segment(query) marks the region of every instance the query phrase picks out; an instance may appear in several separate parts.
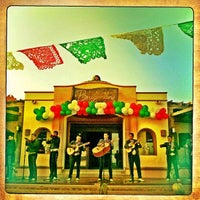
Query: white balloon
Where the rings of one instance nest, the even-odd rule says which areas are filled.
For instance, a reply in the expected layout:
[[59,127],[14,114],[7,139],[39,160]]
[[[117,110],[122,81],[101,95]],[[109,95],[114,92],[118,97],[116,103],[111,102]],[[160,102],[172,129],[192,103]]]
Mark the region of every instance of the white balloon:
[[129,114],[128,113],[128,109],[125,107],[122,108],[122,113],[125,115]]
[[72,100],[72,104],[75,105],[77,105],[78,104],[77,100]]
[[99,106],[99,103],[97,103],[99,102],[95,103],[95,108],[97,108],[98,110]]
[[130,103],[125,103],[125,108],[130,108]]
[[75,111],[79,111],[80,110],[80,106],[76,105],[74,109]]
[[102,104],[103,109],[104,107],[105,109],[107,105],[104,101]]
[[131,115],[132,115],[134,111],[132,110],[134,109],[130,108],[128,110],[128,114]]
[[106,103],[104,102],[98,102],[96,103],[95,104],[95,108],[97,109],[97,113],[95,114],[102,115],[100,114],[105,114],[103,109],[106,107]]
[[44,119],[48,119],[49,115],[49,113],[48,112],[44,112],[42,115],[43,120]]
[[52,120],[52,118],[53,120],[55,115],[54,112],[50,111],[49,114],[49,115],[48,119]]
[[155,112],[150,112],[150,116],[151,118],[155,118],[156,114]]
[[71,103],[69,104],[68,105],[68,109],[72,110],[72,106],[73,108],[72,103]]

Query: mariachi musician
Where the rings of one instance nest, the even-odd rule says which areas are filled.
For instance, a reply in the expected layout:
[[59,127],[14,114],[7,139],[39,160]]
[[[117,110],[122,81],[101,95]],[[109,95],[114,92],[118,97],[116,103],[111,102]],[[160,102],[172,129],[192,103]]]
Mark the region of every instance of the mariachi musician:
[[81,141],[82,137],[81,133],[80,133],[76,136],[76,140],[71,141],[68,146],[67,151],[67,152],[70,156],[69,157],[69,172],[67,181],[69,181],[70,182],[72,177],[73,171],[73,169],[76,162],[77,171],[76,169],[76,181],[78,182],[80,178],[80,169],[81,157],[82,151],[85,151],[85,145],[87,145],[91,142],[84,143]]
[[98,181],[101,181],[102,179],[102,174],[105,163],[107,164],[109,173],[109,181],[111,182],[113,181],[112,172],[112,150],[114,147],[112,142],[109,138],[109,134],[108,133],[104,133],[104,138],[99,140],[98,145],[97,143],[97,147],[102,148],[100,147],[104,147],[103,150],[104,152],[100,158],[99,156],[99,174]]
[[50,177],[49,175],[50,181],[55,180],[57,180],[57,166],[58,152],[60,144],[60,137],[58,136],[58,132],[56,129],[51,136],[51,139],[46,141],[47,144],[50,144],[50,158],[49,162],[50,166]]
[[132,182],[134,181],[134,170],[133,172],[134,163],[135,163],[138,175],[138,181],[140,182],[145,180],[142,179],[141,170],[140,161],[139,152],[139,148],[143,147],[142,146],[139,141],[134,139],[134,135],[133,133],[129,133],[129,138],[126,142],[124,146],[124,147],[128,153],[128,157],[130,170],[130,177],[129,181]]
[[26,150],[28,153],[28,158],[29,172],[30,172],[29,176],[29,180],[34,181],[38,180],[37,179],[37,167],[36,163],[38,151],[40,147],[40,142],[35,133],[31,134],[31,139],[25,138],[26,142],[27,150]]

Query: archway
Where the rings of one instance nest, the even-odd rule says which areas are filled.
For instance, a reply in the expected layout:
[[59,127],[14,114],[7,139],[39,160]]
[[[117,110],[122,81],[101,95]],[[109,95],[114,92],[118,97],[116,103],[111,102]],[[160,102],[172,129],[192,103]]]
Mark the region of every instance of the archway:
[[142,148],[140,150],[140,154],[143,155],[157,155],[157,140],[155,132],[151,129],[147,128],[145,128],[141,129],[138,133],[138,138],[140,141],[142,145]]
[[50,138],[51,133],[50,130],[44,127],[39,127],[41,128],[36,129],[34,133],[36,134],[38,139],[40,142],[40,147],[38,151],[38,153],[46,153],[47,151],[47,150],[43,144],[43,142],[49,140],[47,139],[51,139]]

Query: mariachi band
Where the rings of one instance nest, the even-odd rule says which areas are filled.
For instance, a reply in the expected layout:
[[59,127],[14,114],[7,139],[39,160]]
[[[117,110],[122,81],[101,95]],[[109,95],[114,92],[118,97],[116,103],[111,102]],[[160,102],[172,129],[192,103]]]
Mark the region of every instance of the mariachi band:
[[[104,180],[104,175],[103,171],[105,167],[106,166],[107,166],[109,174],[109,182],[113,182],[112,163],[112,149],[114,148],[113,141],[109,138],[109,134],[108,133],[104,133],[103,135],[103,139],[100,139],[97,144],[92,150],[93,155],[98,158],[99,164],[99,170],[98,181],[100,181]],[[68,180],[70,183],[72,176],[73,170],[75,162],[76,162],[77,170],[76,177],[76,181],[79,181],[80,177],[80,170],[81,152],[86,149],[85,148],[86,145],[90,144],[89,142],[85,143],[84,144],[81,140],[81,134],[79,133],[76,138],[76,141],[71,141],[67,148],[67,152],[70,157],[69,160],[70,165],[69,170]],[[143,181],[141,174],[140,162],[139,157],[139,152],[138,148],[141,148],[142,146],[139,141],[133,139],[133,133],[130,133],[131,138],[127,141],[124,147],[128,153],[129,162],[130,166],[130,180],[128,180],[132,182],[134,181],[133,174],[133,167],[135,161],[135,163],[137,168],[138,176],[138,182]]]
[[[103,138],[99,140],[97,144],[92,150],[94,157],[98,158],[99,164],[99,170],[98,181],[104,180],[104,175],[103,171],[106,165],[109,173],[109,182],[113,182],[112,163],[112,149],[114,148],[113,141],[109,137],[109,133],[104,133]],[[90,144],[90,142],[83,143],[81,133],[77,133],[76,140],[71,141],[67,146],[66,151],[69,156],[69,172],[67,181],[71,182],[73,170],[76,163],[76,181],[78,182],[80,178],[80,171],[81,157],[82,151],[86,151],[86,146]],[[129,132],[129,139],[125,143],[124,147],[127,153],[128,157],[130,176],[129,182],[134,182],[134,165],[135,163],[138,176],[137,182],[143,181],[142,176],[140,163],[139,148],[143,148],[139,140],[134,139],[134,134]],[[29,171],[30,171],[29,180],[33,181],[37,181],[37,168],[36,163],[37,155],[40,144],[35,134],[32,134],[30,140],[26,138],[26,143],[28,155]],[[46,144],[50,144],[50,174],[49,178],[51,182],[57,180],[57,162],[60,139],[58,135],[58,131],[52,131],[51,139],[45,142]],[[180,181],[179,176],[177,165],[177,149],[178,147],[176,143],[172,141],[172,136],[168,135],[168,141],[160,145],[161,148],[166,146],[167,164],[167,182],[170,178],[170,174],[171,166],[173,164],[175,168],[176,175],[177,181]]]

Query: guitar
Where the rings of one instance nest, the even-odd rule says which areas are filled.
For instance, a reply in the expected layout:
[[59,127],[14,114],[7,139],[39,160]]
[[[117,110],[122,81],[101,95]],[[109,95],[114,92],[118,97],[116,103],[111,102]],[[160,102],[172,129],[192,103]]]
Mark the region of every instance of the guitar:
[[75,145],[75,147],[67,147],[67,151],[66,149],[68,155],[73,155],[73,153],[78,151],[79,148],[83,146],[91,144],[89,143],[91,142],[87,142],[85,143],[84,143],[80,145]]
[[111,140],[111,141],[107,143],[103,143],[97,146],[92,149],[93,155],[96,157],[101,157],[108,153],[110,151],[111,147],[110,148],[110,143],[114,142]]
[[[130,147],[125,149],[127,153],[130,153],[132,150],[133,149],[134,149],[136,144],[139,143],[140,143],[138,139],[136,142],[130,142],[129,145]],[[133,150],[133,156],[134,154],[135,156],[135,150]]]

